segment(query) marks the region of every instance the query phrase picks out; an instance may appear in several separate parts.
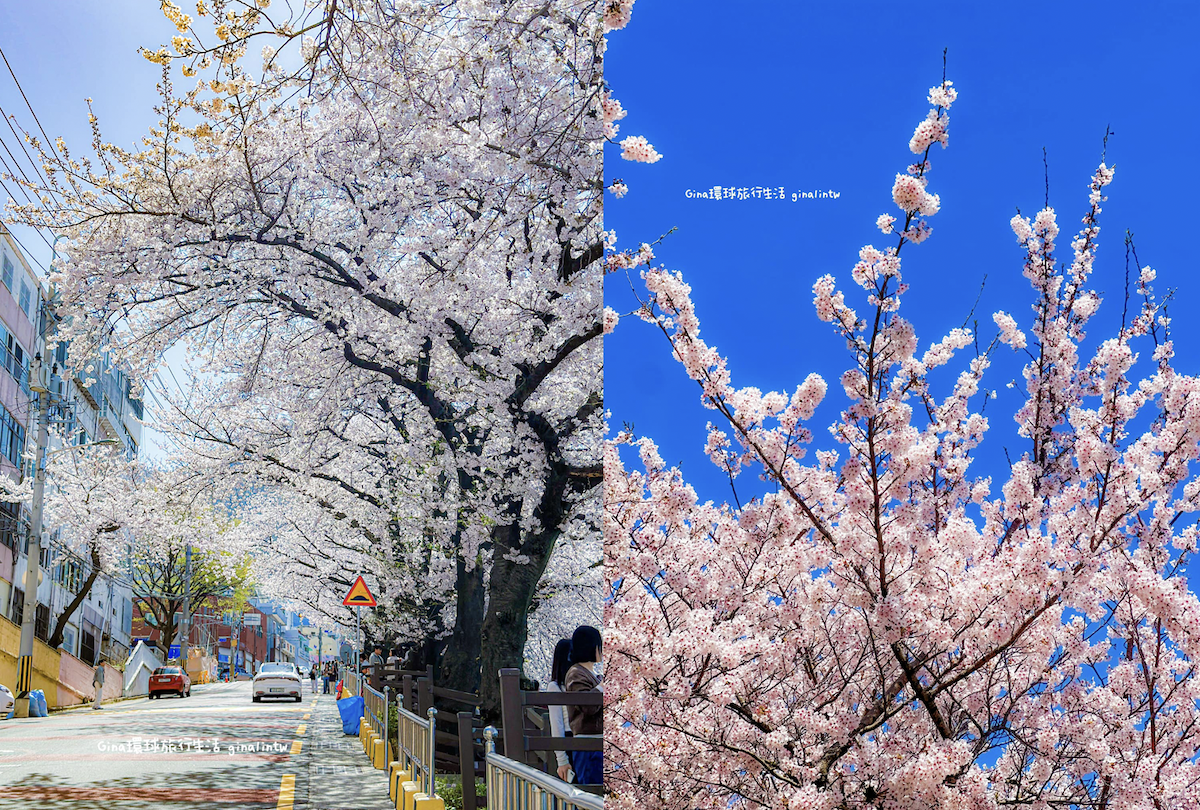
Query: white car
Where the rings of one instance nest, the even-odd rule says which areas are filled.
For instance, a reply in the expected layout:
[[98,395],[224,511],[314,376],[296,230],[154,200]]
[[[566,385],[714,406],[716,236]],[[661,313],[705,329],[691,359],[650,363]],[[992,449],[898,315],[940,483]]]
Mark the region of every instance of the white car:
[[302,702],[302,681],[301,676],[294,663],[268,662],[261,665],[259,672],[252,680],[252,702],[259,702],[265,697],[291,697],[297,702]]
[[4,685],[0,683],[0,719],[4,719],[13,708],[15,701],[12,692]]

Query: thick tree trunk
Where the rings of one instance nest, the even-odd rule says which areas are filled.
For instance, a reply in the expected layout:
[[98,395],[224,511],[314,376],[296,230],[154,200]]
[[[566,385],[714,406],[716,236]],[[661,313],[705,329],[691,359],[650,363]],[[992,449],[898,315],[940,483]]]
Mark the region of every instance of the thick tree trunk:
[[422,639],[415,641],[403,648],[405,652],[401,662],[401,668],[408,670],[423,670],[432,663],[435,667],[435,678],[439,658],[447,645],[446,639],[437,639],[431,635]]
[[[528,617],[533,595],[548,563],[558,532],[554,530],[526,536],[525,543],[520,542],[520,527],[511,524],[493,533],[495,544],[488,591],[488,608],[483,621],[481,659],[483,676],[480,684],[481,712],[486,721],[499,721],[500,715],[499,669],[509,667],[523,668],[525,647],[528,634]],[[516,553],[529,557],[529,562],[522,564],[506,558]]]
[[90,572],[79,591],[59,616],[54,629],[47,643],[52,649],[57,649],[62,645],[66,625],[90,593],[92,587],[100,572],[100,561],[98,549],[94,543],[91,547],[91,557],[92,567]]
[[468,572],[465,560],[460,555],[457,562],[456,589],[456,620],[436,677],[437,685],[467,692],[474,692],[480,687],[480,667],[481,641],[485,596],[482,565],[477,562]]

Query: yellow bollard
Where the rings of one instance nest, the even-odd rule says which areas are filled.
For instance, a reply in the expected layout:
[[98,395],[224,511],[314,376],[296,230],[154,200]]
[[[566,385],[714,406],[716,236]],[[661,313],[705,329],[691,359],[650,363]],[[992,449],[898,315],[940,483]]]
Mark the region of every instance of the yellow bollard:
[[421,791],[421,787],[419,783],[412,781],[408,781],[401,784],[401,790],[396,802],[396,806],[397,810],[414,810],[414,800],[417,795],[424,795]]
[[403,768],[399,761],[393,761],[389,766],[389,798],[395,801],[398,795],[400,786],[403,782],[411,781],[412,777],[411,773]]
[[414,810],[445,810],[445,802],[443,798],[439,797],[429,797],[422,793],[416,796],[414,804]]
[[386,766],[386,750],[387,746],[385,740],[377,739],[373,742],[372,751],[372,762],[375,768],[380,770],[384,770]]

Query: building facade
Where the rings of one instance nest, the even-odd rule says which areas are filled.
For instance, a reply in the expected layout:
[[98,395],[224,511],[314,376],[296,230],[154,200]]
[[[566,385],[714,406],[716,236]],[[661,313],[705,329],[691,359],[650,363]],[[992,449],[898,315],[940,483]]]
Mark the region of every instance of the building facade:
[[[36,399],[29,386],[31,358],[47,346],[49,294],[10,234],[0,227],[0,362],[4,367],[0,372],[0,474],[18,483],[29,481],[34,467],[22,455],[36,443]],[[105,357],[94,360],[88,380],[66,371],[66,344],[56,346],[50,384],[50,418],[53,428],[47,453],[63,450],[63,442],[79,445],[100,441],[118,442],[129,458],[137,455],[142,436],[142,404],[131,396],[131,381]],[[133,593],[123,576],[102,572],[65,627],[60,649],[92,665],[102,658],[122,664],[129,653],[133,614]],[[61,541],[65,526],[44,525],[42,538],[41,575],[37,593],[35,634],[47,641],[60,614],[82,589],[93,563]],[[26,606],[24,584],[31,512],[27,504],[0,504],[0,613],[19,626]]]

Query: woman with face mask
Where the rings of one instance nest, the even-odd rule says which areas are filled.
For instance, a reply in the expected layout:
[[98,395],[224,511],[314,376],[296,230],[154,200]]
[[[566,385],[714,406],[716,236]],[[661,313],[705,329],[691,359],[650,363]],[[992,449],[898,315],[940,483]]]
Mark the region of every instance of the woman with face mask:
[[[570,665],[564,679],[564,692],[603,692],[597,672],[600,668],[601,648],[601,636],[599,630],[587,625],[578,627],[571,638]],[[571,730],[575,737],[603,737],[602,706],[570,706],[567,713]],[[592,785],[603,784],[602,751],[576,751],[571,753],[571,763],[578,783]]]

